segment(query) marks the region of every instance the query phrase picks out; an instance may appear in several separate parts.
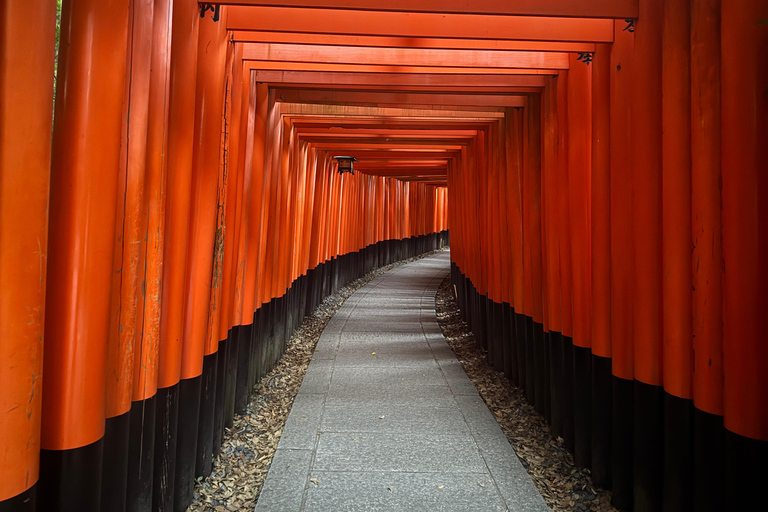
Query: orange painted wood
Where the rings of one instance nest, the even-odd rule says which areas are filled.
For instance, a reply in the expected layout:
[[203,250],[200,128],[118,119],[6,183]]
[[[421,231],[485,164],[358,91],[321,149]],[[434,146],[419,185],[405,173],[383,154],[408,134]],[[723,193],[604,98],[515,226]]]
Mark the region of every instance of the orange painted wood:
[[568,67],[568,54],[558,52],[533,52],[497,50],[493,51],[477,50],[454,50],[410,48],[393,48],[262,43],[244,43],[243,58],[246,60],[309,63],[379,65],[386,66],[417,66],[485,68],[538,69],[564,69]]
[[568,91],[573,88],[570,85],[570,71],[560,73],[557,79],[557,139],[558,143],[557,176],[556,188],[557,192],[557,236],[559,240],[560,274],[561,287],[560,292],[560,306],[562,313],[562,335],[573,338],[572,261],[570,230],[571,220],[570,216],[569,185],[569,156],[570,138],[568,116]]
[[262,303],[256,285],[259,276],[259,260],[263,205],[263,187],[265,176],[264,172],[267,125],[268,94],[267,87],[252,81],[250,95],[249,116],[254,115],[249,121],[247,147],[251,154],[251,158],[246,157],[246,169],[245,188],[249,191],[245,208],[247,217],[248,229],[247,233],[245,269],[243,292],[243,325],[251,325],[253,321],[253,315],[255,311]]
[[638,11],[638,4],[637,0],[501,0],[488,0],[482,3],[468,2],[464,0],[431,0],[415,2],[404,0],[373,1],[369,0],[344,0],[331,2],[320,0],[224,0],[223,4],[231,5],[256,6],[305,7],[340,9],[356,9],[407,12],[426,12],[455,14],[471,13],[511,15],[624,18],[637,17]]
[[[572,55],[571,67],[568,72],[567,107],[568,146],[567,150],[568,174],[568,217],[570,232],[571,265],[570,270],[572,286],[573,321],[573,342],[576,347],[592,347],[592,237],[592,137],[593,129],[592,116],[593,110],[592,83],[593,65],[587,65],[576,60],[576,56]],[[600,97],[597,101],[607,102],[605,97]]]
[[523,227],[522,204],[523,153],[522,149],[523,139],[522,129],[523,123],[523,109],[514,109],[507,112],[507,146],[506,150],[507,158],[507,187],[505,196],[507,200],[507,220],[511,237],[511,247],[512,269],[511,276],[513,289],[512,304],[517,314],[524,314],[524,300]]
[[48,207],[51,155],[50,145],[56,8],[52,2],[11,0],[0,4],[0,155],[0,268],[4,269],[0,274],[0,340],[0,430],[3,434],[0,438],[0,502],[16,496],[34,485],[38,480],[43,379],[41,379],[43,362],[48,224]]
[[662,175],[661,136],[662,132],[661,49],[663,10],[659,2],[641,0],[640,6],[642,21],[638,21],[634,35],[634,70],[632,96],[631,140],[634,168],[633,181],[633,228],[635,257],[634,276],[634,378],[644,383],[658,386],[663,384],[662,258]]
[[559,141],[560,137],[559,130],[561,126],[558,119],[561,105],[557,104],[558,90],[563,80],[563,89],[568,86],[563,77],[551,78],[542,96],[542,127],[541,196],[542,266],[542,283],[546,304],[544,315],[545,331],[563,333],[563,317],[561,293],[563,292],[561,265],[561,241],[560,232],[562,220],[560,214],[561,189],[559,162],[560,154]]
[[207,72],[197,74],[195,106],[195,133],[193,145],[192,174],[192,193],[189,214],[189,241],[187,263],[186,292],[182,361],[182,379],[195,378],[202,373],[203,356],[215,352],[216,348],[206,341],[213,263],[213,250],[215,238],[219,168],[221,117],[223,110],[226,49],[226,34],[221,23],[215,23],[209,18],[202,18],[199,23],[198,55],[197,70],[206,68]]
[[724,420],[726,429],[743,436],[764,441],[768,440],[768,402],[765,398],[768,387],[768,346],[765,342],[765,312],[768,305],[768,274],[765,267],[768,244],[765,220],[768,216],[768,183],[764,153],[768,143],[768,69],[764,65],[768,44],[768,30],[763,20],[768,19],[768,6],[761,0],[741,0],[721,3],[721,72],[722,202],[724,281],[723,320]]
[[691,258],[692,280],[692,343],[694,352],[693,377],[693,398],[696,408],[711,414],[723,415],[723,279],[724,263],[722,255],[721,130],[720,58],[721,54],[720,29],[720,0],[693,2],[691,12],[691,161],[692,251]]
[[144,195],[145,189],[146,157],[153,19],[153,2],[149,0],[134,1],[129,22],[130,43],[128,53],[123,104],[123,121],[116,217],[110,329],[108,352],[107,406],[106,418],[122,415],[130,410],[133,392],[135,352],[140,351],[142,337],[143,299],[140,286],[145,276],[142,253],[145,249],[146,229],[144,219],[145,206]]
[[186,295],[185,288],[189,234],[188,225],[191,197],[195,104],[195,88],[190,85],[196,80],[199,19],[197,10],[182,2],[174,2],[172,17],[171,55],[169,79],[169,99],[166,206],[162,302],[159,359],[158,387],[165,388],[175,385],[181,377],[182,361],[182,346]]
[[373,11],[336,11],[312,8],[296,9],[277,7],[231,7],[227,30],[250,30],[279,32],[324,33],[352,35],[407,37],[486,39],[509,40],[532,40],[566,42],[613,42],[613,21],[609,19],[571,18],[543,18],[524,16],[497,16],[466,14],[457,14],[450,16],[432,13],[408,13]]
[[448,66],[403,66],[395,64],[387,65],[343,63],[301,62],[260,60],[248,60],[248,69],[257,70],[296,71],[309,72],[375,73],[388,74],[397,73],[427,75],[448,75],[452,74],[473,75],[486,75],[495,73],[507,75],[553,75],[557,70],[544,68],[474,67]]
[[665,0],[663,13],[662,54],[662,192],[663,224],[663,382],[665,391],[677,397],[689,399],[693,398],[692,294],[691,237],[692,216],[691,189],[691,84],[690,61],[691,34],[690,2],[675,0]]
[[611,341],[612,371],[614,376],[630,380],[634,378],[634,352],[633,345],[635,252],[632,232],[634,159],[632,155],[630,130],[633,120],[632,99],[634,34],[622,30],[626,24],[616,21],[616,39],[611,50],[610,65],[610,231]]
[[141,352],[136,361],[140,363],[134,366],[134,390],[132,401],[153,397],[158,387],[159,359],[161,328],[162,298],[167,179],[167,162],[165,158],[167,147],[170,47],[172,4],[169,0],[154,0],[152,51],[147,129],[145,190],[144,194],[145,210],[143,215],[146,220],[146,241],[144,247],[144,305]]
[[330,104],[342,104],[346,105],[363,104],[369,104],[373,106],[392,104],[407,105],[411,104],[432,105],[465,106],[523,107],[523,95],[507,94],[498,95],[484,94],[480,95],[464,94],[429,94],[416,92],[366,91],[277,89],[276,93],[279,100],[291,103]]
[[524,244],[526,252],[527,271],[530,276],[530,295],[526,299],[526,315],[532,317],[534,322],[543,323],[544,319],[543,311],[542,282],[542,244],[541,221],[541,158],[542,138],[541,121],[542,117],[541,98],[532,94],[528,108],[527,143],[525,159],[523,184],[524,232],[529,234],[528,240]]
[[590,52],[595,50],[595,43],[579,42],[525,41],[485,39],[423,38],[333,34],[260,31],[233,31],[232,36],[233,40],[239,42],[246,42],[346,46],[393,48],[471,49],[482,50],[541,51],[548,52]]
[[592,353],[601,357],[611,357],[611,202],[610,194],[611,188],[610,144],[611,126],[610,112],[611,70],[611,47],[607,45],[598,45],[592,64],[592,134],[591,175],[591,269]]
[[72,2],[65,2],[63,9],[61,39],[69,42],[60,49],[57,88],[68,93],[57,95],[52,150],[50,214],[48,252],[48,287],[46,295],[46,322],[44,363],[42,448],[59,450],[83,447],[103,437],[106,399],[107,338],[108,334],[118,171],[119,165],[122,104],[127,44],[128,0],[78,1],[76,13]]

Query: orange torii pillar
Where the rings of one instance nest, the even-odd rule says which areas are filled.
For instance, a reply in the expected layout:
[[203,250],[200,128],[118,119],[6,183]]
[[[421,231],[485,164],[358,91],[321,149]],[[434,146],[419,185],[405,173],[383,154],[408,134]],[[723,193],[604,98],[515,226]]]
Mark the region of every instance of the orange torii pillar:
[[[615,21],[615,40],[611,48],[610,83],[610,234],[611,340],[611,403],[597,402],[592,407],[609,407],[612,413],[611,434],[611,470],[610,481],[604,481],[604,485],[612,485],[612,503],[619,508],[631,508],[633,501],[632,495],[633,479],[632,463],[633,445],[633,397],[634,393],[633,324],[634,282],[634,250],[632,232],[632,183],[634,168],[631,148],[632,100],[634,34],[624,30],[626,23],[622,21]],[[598,377],[596,384],[603,380]]]
[[561,294],[562,290],[560,253],[562,240],[559,236],[561,221],[559,210],[561,180],[559,157],[566,156],[560,153],[559,143],[566,144],[558,131],[563,127],[557,118],[563,115],[564,105],[559,104],[558,97],[567,87],[567,73],[549,79],[542,95],[542,157],[541,174],[542,292],[544,299],[544,345],[539,353],[544,360],[543,364],[537,364],[535,373],[537,381],[542,383],[542,387],[536,389],[536,405],[542,408],[554,435],[564,437],[563,397],[563,316]]
[[234,382],[236,367],[236,354],[231,353],[235,337],[235,289],[239,250],[238,224],[240,219],[238,212],[242,202],[241,190],[243,175],[240,148],[242,93],[242,44],[232,44],[228,49],[228,76],[226,118],[227,137],[226,152],[222,152],[222,158],[227,175],[226,210],[224,233],[223,271],[221,285],[222,290],[220,308],[222,316],[219,323],[219,364],[217,370],[216,409],[214,419],[214,433],[213,452],[217,454],[221,446],[225,426],[231,426],[234,412]]
[[664,0],[662,44],[662,145],[663,271],[663,349],[664,421],[663,468],[655,468],[655,472],[663,471],[663,510],[689,510],[693,501],[693,378],[692,321],[691,212],[691,87],[690,60],[691,34],[690,2],[686,0]]
[[130,414],[133,390],[135,349],[141,342],[141,315],[136,313],[142,307],[141,286],[145,276],[140,264],[146,232],[143,222],[147,132],[153,13],[152,0],[131,0],[129,23],[129,36],[123,97],[122,135],[115,224],[110,327],[107,352],[106,409],[101,497],[101,508],[108,510],[125,510],[129,476],[130,442]]
[[49,183],[51,155],[50,146],[56,11],[55,3],[43,0],[8,0],[0,5],[0,265],[2,269],[0,277],[0,388],[0,449],[4,461],[0,468],[0,509],[11,511],[34,511],[39,470],[43,349],[43,333],[45,318],[46,269]]
[[169,58],[169,35],[171,15],[171,2],[167,0],[153,0],[154,4],[149,105],[147,130],[145,185],[142,229],[146,232],[140,262],[140,270],[143,276],[143,286],[141,318],[141,344],[137,343],[134,350],[134,375],[130,426],[129,467],[127,501],[127,511],[143,511],[152,509],[153,485],[160,479],[154,478],[154,459],[159,361],[160,330],[165,224],[167,166],[164,158],[167,146],[167,109]]
[[591,448],[590,465],[593,482],[603,487],[609,487],[611,479],[612,414],[611,341],[611,163],[610,137],[611,133],[610,99],[611,87],[611,45],[597,45],[592,62],[592,131],[591,176],[591,347],[592,354],[591,369]]
[[188,217],[189,238],[186,275],[186,289],[179,401],[174,509],[182,511],[191,503],[195,476],[200,474],[211,455],[213,427],[212,421],[215,391],[216,348],[206,343],[213,264],[221,135],[221,116],[223,112],[226,49],[225,28],[226,9],[222,9],[221,20],[214,22],[210,14],[199,20],[199,34],[197,54],[196,92],[192,168],[192,192]]
[[39,510],[53,511],[60,510],[100,511],[101,467],[105,421],[107,353],[117,191],[129,7],[129,0],[69,0],[63,4],[60,54],[54,127],[51,185],[46,333],[43,396],[43,419]]
[[255,356],[256,317],[261,303],[258,296],[257,282],[262,283],[258,276],[258,259],[260,248],[263,204],[264,170],[266,151],[266,136],[268,128],[268,85],[252,83],[250,74],[245,77],[247,86],[243,88],[244,94],[248,94],[248,122],[247,129],[243,195],[244,205],[242,212],[243,217],[245,264],[243,271],[242,298],[242,322],[239,329],[237,345],[237,362],[234,411],[241,414],[245,410],[255,376],[255,366],[252,362]]
[[723,419],[723,289],[721,172],[720,23],[721,0],[698,0],[691,4],[691,93],[691,189],[692,251],[690,263],[692,270],[692,339],[693,349],[694,461],[693,508],[698,511],[717,511],[726,509],[724,481],[725,475],[725,445]]
[[[591,276],[591,227],[592,121],[592,65],[578,61],[576,55],[571,54],[571,63],[568,73],[567,107],[568,113],[568,212],[571,258],[571,269],[573,320],[573,354],[571,359],[566,359],[565,364],[573,364],[573,414],[574,454],[576,463],[586,467],[590,467],[592,436],[591,425],[592,403],[591,355],[592,339]],[[572,382],[566,381],[567,390]]]
[[165,233],[163,254],[162,305],[160,321],[160,334],[156,410],[157,427],[155,434],[153,510],[173,511],[176,485],[178,432],[182,358],[187,252],[189,236],[188,224],[190,208],[195,101],[195,88],[191,86],[197,75],[197,58],[199,11],[195,3],[176,0],[173,5],[171,20],[172,32],[170,51],[169,77],[167,170]]
[[634,36],[634,66],[632,86],[631,157],[635,166],[632,181],[632,230],[635,258],[633,292],[635,298],[633,324],[634,370],[634,452],[633,456],[634,512],[657,511],[662,507],[663,427],[663,398],[662,245],[662,135],[661,45],[663,25],[663,5],[655,0],[640,0],[639,15]]
[[524,111],[520,108],[508,109],[505,118],[507,127],[506,132],[506,170],[507,174],[505,196],[507,204],[506,213],[511,239],[511,254],[512,266],[510,270],[510,279],[512,288],[510,297],[511,305],[513,310],[511,330],[513,334],[515,349],[514,360],[517,366],[511,370],[512,381],[520,387],[525,387],[526,370],[525,365],[525,329],[523,239],[522,210],[523,144],[523,133]]
[[768,4],[763,0],[730,0],[722,2],[721,18],[722,154],[722,203],[724,280],[723,319],[724,421],[726,445],[726,476],[727,506],[735,510],[755,510],[764,506],[764,484],[768,476],[765,461],[768,456],[768,353],[765,322],[768,303],[768,178],[765,155],[768,144],[768,67],[765,62],[768,51]]

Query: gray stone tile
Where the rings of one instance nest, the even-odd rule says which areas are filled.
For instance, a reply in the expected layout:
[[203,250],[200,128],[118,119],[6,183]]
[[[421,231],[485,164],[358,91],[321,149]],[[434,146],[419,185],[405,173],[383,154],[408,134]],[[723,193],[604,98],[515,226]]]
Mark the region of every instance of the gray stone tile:
[[429,433],[416,434],[368,433],[328,433],[322,432],[319,439],[313,469],[319,471],[367,471],[422,472],[450,472],[485,473],[486,468],[474,442],[465,435],[437,435]]
[[415,512],[419,511],[442,512],[503,512],[505,507],[493,483],[487,474],[435,473],[404,474],[400,473],[341,473],[312,471],[312,477],[318,480],[318,485],[312,484],[308,487],[305,512]]
[[477,390],[471,381],[467,380],[452,379],[447,381],[451,391],[455,395],[478,395]]
[[408,333],[421,331],[421,325],[418,321],[412,322],[401,322],[385,320],[367,320],[350,321],[345,325],[343,331],[344,333],[359,332],[380,332],[384,333],[399,332],[403,332]]
[[331,378],[333,359],[313,359],[310,363],[305,376],[300,387],[298,394],[323,394],[327,392]]
[[376,386],[382,389],[391,388],[421,386],[445,386],[446,382],[439,368],[399,367],[391,368],[335,368],[329,391],[334,393],[350,387],[365,386]]
[[287,450],[277,449],[270,465],[268,476],[259,496],[255,511],[260,512],[297,511],[301,509],[305,487],[309,479],[309,473],[312,456],[312,450]]
[[546,512],[550,510],[544,501],[541,495],[518,459],[515,455],[509,456],[497,454],[485,454],[484,459],[498,488],[508,507],[511,512]]
[[455,398],[458,405],[463,414],[474,439],[481,453],[493,453],[514,456],[514,452],[508,440],[493,415],[480,397],[476,396],[456,396]]
[[405,342],[379,343],[371,342],[367,343],[347,343],[341,346],[336,355],[335,362],[335,368],[348,367],[384,367],[405,366],[432,367],[437,368],[437,363],[428,344],[422,343]]
[[314,450],[324,408],[325,395],[311,394],[300,394],[296,396],[279,443],[278,449],[303,449]]
[[416,332],[406,332],[400,333],[384,332],[380,333],[372,332],[345,332],[341,333],[341,343],[344,344],[351,342],[394,342],[398,343],[403,342],[425,342],[426,339],[422,331]]
[[327,395],[326,402],[327,407],[336,407],[347,406],[351,407],[364,406],[374,407],[379,406],[404,407],[411,406],[442,408],[449,408],[455,406],[454,396],[447,386],[430,386],[421,394],[399,390],[393,392],[392,390],[382,392],[371,387],[356,395],[348,393]]
[[363,403],[356,405],[330,406],[325,408],[320,429],[323,432],[379,432],[402,433],[422,433],[463,435],[470,434],[462,412],[456,407],[438,408],[429,406],[405,404],[394,406],[385,402],[377,403]]

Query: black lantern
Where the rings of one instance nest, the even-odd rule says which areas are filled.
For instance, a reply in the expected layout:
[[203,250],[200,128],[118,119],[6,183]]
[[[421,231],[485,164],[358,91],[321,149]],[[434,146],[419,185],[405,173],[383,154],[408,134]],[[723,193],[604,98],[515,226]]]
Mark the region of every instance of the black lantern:
[[347,173],[354,174],[354,162],[358,162],[357,158],[349,156],[337,156],[333,158],[337,161],[338,167],[337,169],[339,174]]

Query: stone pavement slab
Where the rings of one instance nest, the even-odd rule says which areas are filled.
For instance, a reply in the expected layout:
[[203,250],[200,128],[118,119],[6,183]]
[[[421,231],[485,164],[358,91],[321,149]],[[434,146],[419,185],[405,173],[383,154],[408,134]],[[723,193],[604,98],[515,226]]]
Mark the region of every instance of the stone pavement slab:
[[434,302],[437,287],[450,271],[449,253],[444,252],[393,269],[354,293],[329,323],[322,334],[286,424],[257,506],[256,511],[283,512],[399,512],[431,512],[544,511],[549,510],[493,417],[443,337],[435,317]]

